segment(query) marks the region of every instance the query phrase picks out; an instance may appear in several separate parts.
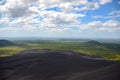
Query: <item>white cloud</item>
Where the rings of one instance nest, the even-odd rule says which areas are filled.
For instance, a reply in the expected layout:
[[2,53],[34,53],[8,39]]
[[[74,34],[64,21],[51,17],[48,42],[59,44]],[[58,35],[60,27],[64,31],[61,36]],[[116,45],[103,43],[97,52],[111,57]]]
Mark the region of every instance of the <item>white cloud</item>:
[[102,30],[111,32],[116,31],[120,31],[120,21],[110,20],[105,22],[97,21],[91,22],[86,24],[82,24],[80,27],[81,30],[90,29],[96,31],[101,31]]
[[9,23],[9,18],[7,17],[2,17],[0,20],[0,24],[5,24]]
[[[71,6],[71,7],[76,4],[81,4],[79,3],[83,4],[87,3],[87,0],[82,1],[82,0],[77,1],[77,0],[76,1],[70,0],[51,0],[47,1],[43,0],[7,0],[7,3],[6,4],[1,6],[0,8],[0,12],[4,13],[4,17],[8,17],[8,19],[13,18],[13,20],[12,21],[8,20],[11,22],[7,22],[5,23],[11,26],[13,25],[14,26],[23,26],[27,24],[29,25],[29,23],[41,23],[40,26],[48,26],[48,27],[52,25],[57,26],[60,24],[70,25],[73,24],[79,24],[79,20],[78,22],[77,17],[83,17],[86,15],[82,14],[78,14],[66,13],[66,11],[61,12],[57,12],[49,11],[44,10],[45,8],[57,6],[61,8],[61,9],[65,9],[65,10]],[[34,18],[35,16],[39,16],[43,18],[42,24],[40,20]],[[1,22],[3,21],[2,19]]]
[[101,2],[99,3],[103,5],[104,4],[106,4],[112,2],[112,0],[98,0]]
[[87,7],[89,9],[90,9],[94,10],[99,8],[100,7],[99,3],[95,2],[91,2],[93,3],[89,3]]
[[78,10],[82,10],[80,11],[85,10],[95,10],[99,8],[101,7],[99,6],[112,2],[112,0],[94,0],[90,2],[86,2],[83,6],[82,4],[83,7],[78,7],[74,9]]
[[38,29],[38,28],[34,26],[30,26],[26,25],[27,26],[22,26],[21,29],[30,31],[34,31]]
[[66,12],[72,9],[72,6],[81,4],[82,5],[86,4],[88,1],[86,0],[39,0],[39,4],[40,4],[42,5],[38,5],[42,8],[55,7],[56,7],[56,6],[61,8],[62,10]]
[[72,29],[68,28],[46,28],[46,32],[53,32],[51,33],[58,32],[56,33],[61,32],[59,33],[70,31]]
[[98,18],[110,18],[114,19],[115,18],[119,18],[120,16],[120,10],[116,10],[111,12],[106,16],[102,16],[98,15],[97,16],[93,16],[93,18],[97,19]]
[[99,21],[94,21],[86,24],[82,24],[80,27],[80,29],[84,29],[82,30],[87,29],[92,29],[90,28],[95,29],[97,29],[102,26],[100,25],[103,24]]
[[[109,32],[120,31],[120,21],[110,20],[105,22],[97,21],[90,22],[86,24],[82,24],[76,25],[80,27],[78,28],[80,29],[74,30],[73,27],[64,26],[63,28],[63,26],[59,27],[55,27],[57,26],[61,26],[60,25],[52,24],[48,24],[45,26],[41,26],[43,25],[37,26],[25,25],[21,27],[10,27],[12,26],[8,27],[4,27],[0,28],[0,31],[8,30],[15,31],[15,30],[18,31],[22,30],[21,31],[25,30],[32,31],[40,30],[44,29],[44,32],[49,32],[47,33],[51,32],[55,33],[53,32],[68,32],[66,31],[71,32],[69,31],[73,32],[72,31],[80,32],[78,31],[84,30],[99,31],[108,31]],[[45,27],[48,26],[50,27]]]
[[46,25],[47,23],[50,24],[56,24],[60,25],[58,24],[68,25],[75,24],[73,25],[78,24],[79,24],[79,21],[76,19],[79,17],[83,17],[86,15],[82,14],[76,14],[70,13],[58,12],[48,11],[50,12],[47,11],[42,12],[44,13],[40,13],[42,17],[43,16],[44,17],[43,22],[45,22]]
[[30,7],[30,5],[34,3],[31,2],[36,1],[38,0],[7,0],[5,5],[1,5],[0,8],[0,12],[1,12],[8,16],[8,17],[19,18],[17,17],[31,16],[31,14],[32,14],[36,13],[35,8],[35,6],[33,11],[33,7]]
[[[31,16],[32,14],[36,14],[47,8],[54,7],[58,7],[64,12],[72,12],[70,11],[74,10],[73,6],[78,6],[76,5],[82,6],[80,5],[84,6],[78,9],[79,10],[94,10],[99,8],[100,7],[100,3],[103,4],[105,4],[111,1],[112,0],[104,0],[96,1],[88,2],[88,0],[7,0],[5,5],[2,5],[0,8],[0,12],[2,12],[11,17],[15,18],[27,16]],[[35,5],[36,6],[31,6],[31,5]]]
[[[0,28],[0,30],[31,30],[38,30],[42,28],[46,30],[47,31],[51,31],[56,32],[54,31],[61,32],[71,30],[72,30],[73,27],[72,28],[69,26],[80,26],[80,29],[88,29],[88,28],[92,29],[101,30],[105,30],[110,31],[109,27],[113,30],[119,30],[119,25],[117,21],[104,22],[97,21],[91,22],[87,24],[81,24],[81,22],[76,18],[80,17],[79,18],[85,17],[85,14],[78,14],[72,13],[72,10],[81,10],[79,11],[94,10],[100,8],[100,6],[108,3],[112,1],[113,0],[94,0],[90,2],[87,0],[7,0],[5,4],[4,5],[0,5],[0,12],[5,15],[0,19],[0,24],[5,24],[9,26],[4,28]],[[57,7],[61,9],[61,12],[53,11],[48,11],[45,9],[49,8],[53,8],[51,7]],[[119,14],[120,12],[118,11],[114,12],[112,12],[109,14],[110,16],[115,14]],[[109,25],[107,25],[108,23],[111,24],[112,22],[112,27]],[[82,6],[80,7],[75,7],[74,9],[74,6]],[[113,24],[113,23],[116,24],[116,28]],[[64,27],[65,26],[67,27]]]
[[0,31],[11,31],[15,32],[16,31],[21,30],[21,28],[15,27],[3,27],[5,28],[0,28]]
[[111,12],[110,11],[109,15],[113,15],[120,16],[120,10],[115,10]]
[[99,8],[100,6],[99,2],[97,1],[92,1],[94,2],[89,2],[84,5],[81,6],[83,7],[79,7],[79,6],[74,9],[76,10],[82,11],[85,10],[94,10]]

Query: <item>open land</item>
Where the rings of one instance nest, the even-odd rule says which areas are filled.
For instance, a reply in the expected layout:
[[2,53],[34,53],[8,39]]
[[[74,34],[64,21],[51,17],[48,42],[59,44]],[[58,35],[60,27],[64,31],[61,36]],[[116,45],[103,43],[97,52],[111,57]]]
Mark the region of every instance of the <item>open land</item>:
[[108,43],[93,41],[77,41],[71,40],[73,41],[63,40],[62,41],[56,40],[40,40],[36,41],[32,40],[32,41],[21,40],[19,41],[12,41],[14,44],[7,45],[7,44],[0,47],[0,80],[119,80],[120,78],[120,49],[120,45],[115,43]]

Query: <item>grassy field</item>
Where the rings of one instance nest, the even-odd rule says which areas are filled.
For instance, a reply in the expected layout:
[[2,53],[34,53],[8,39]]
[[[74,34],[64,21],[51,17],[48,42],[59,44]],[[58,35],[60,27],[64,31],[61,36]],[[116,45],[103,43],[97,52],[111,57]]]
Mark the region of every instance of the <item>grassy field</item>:
[[18,46],[10,46],[8,47],[1,47],[0,50],[0,57],[8,56],[13,55],[23,50],[24,50],[26,49]]
[[4,47],[0,47],[0,57],[8,56],[16,54],[20,52],[21,51],[29,49],[48,49],[63,50],[69,50],[79,52],[84,54],[88,54],[89,55],[102,57],[106,59],[108,59],[120,61],[120,50],[118,49],[104,46],[94,45],[85,45],[84,42],[78,41],[60,41],[56,40],[52,41],[53,40],[47,41],[48,40],[44,41],[16,41],[14,42],[19,45],[14,46]]

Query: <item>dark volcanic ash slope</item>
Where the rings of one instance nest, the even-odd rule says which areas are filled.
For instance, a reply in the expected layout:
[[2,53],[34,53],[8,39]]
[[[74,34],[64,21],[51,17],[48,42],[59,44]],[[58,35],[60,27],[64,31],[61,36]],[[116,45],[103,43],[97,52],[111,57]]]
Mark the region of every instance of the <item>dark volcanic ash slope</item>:
[[[110,69],[107,69],[107,72],[104,68],[105,68],[114,64],[116,64],[116,62],[105,60],[97,60],[92,58],[82,57],[86,55],[79,54],[71,51],[66,51],[48,50],[27,50],[15,55],[11,56],[2,58],[0,58],[0,80],[92,80],[91,75],[93,75],[98,74],[97,78],[95,76],[96,80],[100,80],[99,77],[103,80],[104,76],[99,75],[100,73],[101,75],[102,68],[104,73],[105,70],[106,74],[104,75],[107,75],[109,74],[108,70]],[[114,74],[114,71],[113,67],[110,67],[112,70],[110,74],[113,72]],[[89,76],[91,77],[86,79],[87,76]],[[112,77],[111,74],[110,77]],[[112,79],[115,80],[115,79],[116,78]],[[93,80],[95,80],[94,78]],[[102,74],[103,75],[105,74]]]
[[[75,73],[73,78],[75,78],[72,80],[120,80],[120,64],[118,64],[120,63],[109,66],[96,70],[89,72],[85,73],[81,75],[81,73],[76,74]],[[72,78],[72,77],[68,79],[71,80]],[[76,77],[74,76],[77,75]]]

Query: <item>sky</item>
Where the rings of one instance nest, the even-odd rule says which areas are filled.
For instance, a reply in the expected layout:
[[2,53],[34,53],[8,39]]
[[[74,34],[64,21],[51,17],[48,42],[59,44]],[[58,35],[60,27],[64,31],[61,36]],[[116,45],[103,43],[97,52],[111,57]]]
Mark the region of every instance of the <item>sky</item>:
[[69,38],[120,38],[120,0],[0,0],[0,37],[44,37]]

